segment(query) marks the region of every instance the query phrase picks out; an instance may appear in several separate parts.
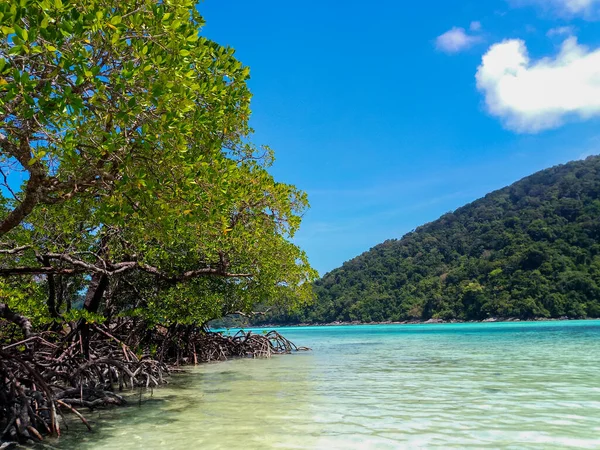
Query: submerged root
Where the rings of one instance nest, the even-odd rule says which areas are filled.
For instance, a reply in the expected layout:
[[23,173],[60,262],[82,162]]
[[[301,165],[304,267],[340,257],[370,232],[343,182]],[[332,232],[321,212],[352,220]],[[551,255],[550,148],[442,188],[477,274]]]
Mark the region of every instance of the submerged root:
[[197,364],[202,362],[221,361],[233,358],[247,357],[256,358],[268,358],[274,355],[290,353],[296,351],[311,350],[305,347],[299,347],[276,331],[272,331],[265,334],[255,334],[250,331],[246,332],[242,330],[231,336],[216,332],[206,332],[200,329],[188,329],[169,330],[163,342],[168,345],[163,345],[157,357],[161,360],[168,360],[176,364]]

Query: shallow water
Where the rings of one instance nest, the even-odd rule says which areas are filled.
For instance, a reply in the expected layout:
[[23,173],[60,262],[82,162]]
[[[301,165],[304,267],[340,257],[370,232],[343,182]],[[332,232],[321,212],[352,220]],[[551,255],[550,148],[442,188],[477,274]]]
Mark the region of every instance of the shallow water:
[[60,448],[103,449],[201,449],[330,448],[495,448],[517,449],[600,448],[600,321],[420,325],[392,325],[286,328],[281,331],[297,344],[312,347],[312,352],[276,357],[269,360],[238,360],[202,366],[176,378],[169,387],[158,389],[139,406],[104,411],[92,416],[96,431],[87,434],[70,418],[71,433],[51,444]]

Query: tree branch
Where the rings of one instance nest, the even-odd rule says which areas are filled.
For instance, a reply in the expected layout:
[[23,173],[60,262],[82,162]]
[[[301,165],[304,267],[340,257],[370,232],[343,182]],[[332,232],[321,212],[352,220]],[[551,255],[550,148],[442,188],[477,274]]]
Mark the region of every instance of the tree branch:
[[228,278],[249,278],[254,275],[250,273],[238,273],[228,272],[218,268],[205,268],[187,271],[176,275],[169,275],[152,266],[134,261],[123,262],[111,266],[114,269],[105,269],[72,258],[65,255],[57,255],[61,258],[55,258],[56,254],[47,255],[52,259],[59,259],[70,263],[75,266],[74,268],[46,267],[22,267],[0,268],[0,277],[16,275],[44,275],[42,274],[68,275],[86,273],[96,273],[105,275],[109,277],[133,270],[138,269],[158,277],[167,282],[176,283],[203,276],[212,276]]
[[0,268],[0,277],[12,276],[17,275],[41,275],[48,274],[67,275],[71,275],[85,273],[85,271],[81,269],[66,268],[46,267],[15,267],[11,268]]
[[32,248],[32,246],[30,245],[25,245],[23,246],[17,247],[10,249],[0,249],[0,254],[15,254],[20,253],[28,249]]
[[45,178],[42,164],[38,160],[30,165],[30,154],[28,142],[22,139],[21,145],[18,146],[9,141],[7,137],[0,133],[0,148],[7,154],[16,158],[23,167],[26,168],[30,175],[25,188],[21,202],[0,222],[0,236],[4,235],[17,226],[30,214],[41,199],[44,181]]

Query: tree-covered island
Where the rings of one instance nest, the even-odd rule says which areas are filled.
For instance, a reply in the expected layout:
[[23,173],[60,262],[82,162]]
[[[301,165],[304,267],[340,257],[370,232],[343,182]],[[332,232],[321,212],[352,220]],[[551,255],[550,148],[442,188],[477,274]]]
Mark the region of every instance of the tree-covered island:
[[314,284],[317,301],[297,312],[276,311],[270,316],[257,318],[256,323],[277,323],[288,324],[307,323],[407,321],[447,320],[482,320],[500,318],[535,319],[568,317],[573,318],[600,318],[600,157],[595,156],[538,172],[424,225],[400,239],[388,240],[328,273]]

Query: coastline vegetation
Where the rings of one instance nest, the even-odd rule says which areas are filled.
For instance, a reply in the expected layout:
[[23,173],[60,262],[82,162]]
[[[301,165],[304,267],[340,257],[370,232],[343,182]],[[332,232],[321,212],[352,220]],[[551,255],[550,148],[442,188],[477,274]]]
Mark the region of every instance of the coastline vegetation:
[[200,36],[203,21],[193,1],[159,2],[148,0],[25,1],[0,3],[0,377],[0,439],[24,442],[60,432],[58,416],[68,411],[85,420],[77,408],[123,403],[115,389],[161,384],[170,364],[245,355],[262,356],[295,348],[280,335],[224,337],[207,333],[205,323],[232,313],[251,315],[257,303],[297,305],[311,300],[314,274],[303,251],[291,242],[308,202],[304,192],[274,179],[268,171],[274,153],[267,147],[257,147],[251,142],[249,69],[236,59],[233,50]]

